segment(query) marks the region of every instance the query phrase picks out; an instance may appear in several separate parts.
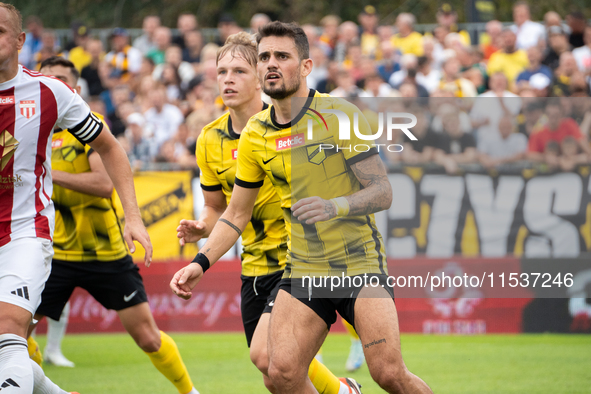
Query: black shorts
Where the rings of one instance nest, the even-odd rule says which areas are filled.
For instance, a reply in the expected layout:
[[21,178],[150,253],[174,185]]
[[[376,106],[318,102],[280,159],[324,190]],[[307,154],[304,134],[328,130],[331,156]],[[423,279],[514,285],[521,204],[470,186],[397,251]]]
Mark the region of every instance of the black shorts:
[[94,261],[90,262],[70,262],[54,259],[52,263],[52,270],[43,290],[41,303],[36,312],[58,321],[65,305],[76,287],[80,287],[86,290],[105,308],[118,311],[147,301],[147,297],[138,266],[134,264],[131,255],[115,261],[107,262]]
[[248,346],[250,347],[252,339],[260,318],[263,313],[270,313],[273,307],[273,304],[278,292],[280,282],[284,271],[279,271],[272,274],[255,277],[245,276],[241,275],[242,282],[241,291],[241,313]]
[[[310,288],[302,286],[302,279],[291,279],[287,278],[281,280],[279,288],[287,292],[314,311],[317,315],[325,321],[329,330],[336,321],[337,317],[336,311],[350,324],[355,328],[354,309],[355,303],[363,286],[343,286],[334,290],[329,288],[315,287]],[[394,301],[394,296],[393,289],[387,285],[387,280],[388,276],[383,274],[364,274],[350,277],[353,278],[366,276],[367,278],[378,277],[377,285],[387,290],[387,294],[381,293],[378,297],[391,297]]]

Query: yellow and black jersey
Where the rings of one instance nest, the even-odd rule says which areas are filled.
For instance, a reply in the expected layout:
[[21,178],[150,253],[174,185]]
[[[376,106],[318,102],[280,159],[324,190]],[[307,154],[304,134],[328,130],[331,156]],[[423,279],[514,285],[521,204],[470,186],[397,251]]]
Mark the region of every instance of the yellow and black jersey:
[[316,196],[327,199],[349,195],[359,191],[362,187],[351,169],[352,165],[378,152],[373,142],[360,139],[352,131],[348,139],[340,139],[338,114],[321,112],[325,110],[341,110],[352,122],[357,112],[359,133],[372,134],[366,119],[357,107],[344,100],[311,90],[302,111],[289,124],[277,124],[273,106],[252,117],[243,131],[240,139],[236,185],[253,188],[260,187],[266,179],[270,179],[280,198],[289,237],[287,263],[285,277],[297,278],[307,275],[357,275],[365,273],[386,273],[385,247],[373,215],[339,217],[328,221],[308,225],[300,222],[291,215],[290,206],[302,198]]
[[[284,269],[286,260],[287,242],[287,234],[279,197],[268,179],[262,186],[255,203],[251,219],[242,235],[243,251],[242,256],[242,274],[246,276],[259,276],[271,274]],[[237,155],[240,136],[232,130],[231,116],[227,113],[205,127],[198,138],[196,155],[198,165],[201,170],[201,186],[203,190],[208,191],[222,190],[229,204],[230,199],[234,185],[237,161]]]
[[[79,262],[92,261],[113,261],[125,257],[128,253],[123,238],[120,223],[113,207],[112,199],[89,195],[59,186],[54,184],[52,197],[55,207],[55,229],[53,243],[55,253],[54,258],[59,260]],[[82,145],[67,129],[54,133],[52,141],[52,169],[77,174],[91,171],[88,156],[93,152],[88,145]],[[102,121],[102,116],[96,114]],[[108,127],[103,121],[104,127]]]

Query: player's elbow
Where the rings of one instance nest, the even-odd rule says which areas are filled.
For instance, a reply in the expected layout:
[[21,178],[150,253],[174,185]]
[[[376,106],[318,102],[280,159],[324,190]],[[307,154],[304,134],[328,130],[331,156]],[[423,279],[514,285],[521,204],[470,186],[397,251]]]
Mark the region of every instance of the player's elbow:
[[97,194],[98,194],[99,197],[107,198],[111,198],[113,194],[114,188],[112,181],[107,176],[107,179],[100,182],[100,186]]
[[104,189],[100,191],[99,197],[106,198],[111,198],[113,193],[114,188],[102,188]]
[[393,195],[392,188],[390,182],[386,182],[386,187],[384,188],[383,199],[384,202],[382,208],[384,210],[386,210],[390,208],[392,204],[393,199]]

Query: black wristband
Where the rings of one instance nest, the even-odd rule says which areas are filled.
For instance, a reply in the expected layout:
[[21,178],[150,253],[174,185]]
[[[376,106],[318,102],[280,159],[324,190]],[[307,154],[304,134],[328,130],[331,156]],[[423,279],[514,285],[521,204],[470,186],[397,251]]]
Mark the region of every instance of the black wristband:
[[199,264],[202,268],[204,273],[210,268],[210,262],[208,258],[202,253],[198,253],[195,257],[192,262],[193,263]]

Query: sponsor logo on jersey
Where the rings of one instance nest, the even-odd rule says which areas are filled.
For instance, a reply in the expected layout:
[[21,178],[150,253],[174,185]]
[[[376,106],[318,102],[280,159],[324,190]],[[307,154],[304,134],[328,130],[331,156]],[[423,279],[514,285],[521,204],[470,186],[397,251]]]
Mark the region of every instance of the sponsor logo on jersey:
[[54,149],[62,147],[63,143],[63,139],[57,139],[52,141],[52,149]]
[[232,149],[231,153],[232,155],[232,160],[237,160],[237,149]]
[[0,176],[0,189],[13,189],[24,185],[21,175],[17,174],[16,173],[13,177],[12,175],[6,176]]
[[276,150],[278,151],[304,145],[305,143],[304,133],[299,134],[276,139]]
[[0,105],[13,105],[15,104],[15,100],[14,96],[0,96]]
[[34,100],[22,100],[19,102],[19,106],[21,115],[29,119],[35,115],[36,111],[36,104]]
[[0,171],[3,171],[13,156],[20,142],[11,134],[5,129],[0,135]]

